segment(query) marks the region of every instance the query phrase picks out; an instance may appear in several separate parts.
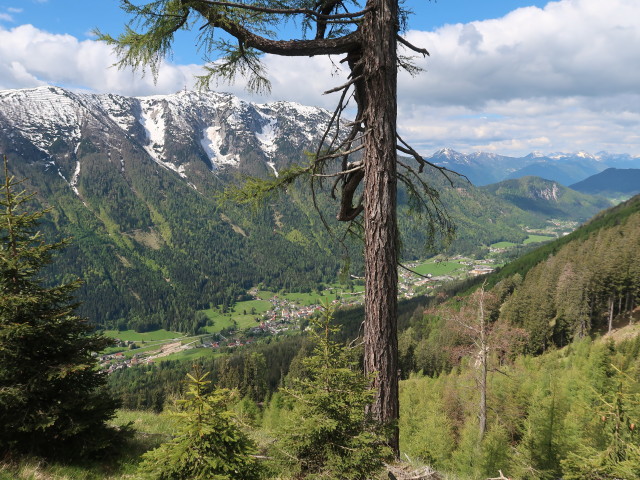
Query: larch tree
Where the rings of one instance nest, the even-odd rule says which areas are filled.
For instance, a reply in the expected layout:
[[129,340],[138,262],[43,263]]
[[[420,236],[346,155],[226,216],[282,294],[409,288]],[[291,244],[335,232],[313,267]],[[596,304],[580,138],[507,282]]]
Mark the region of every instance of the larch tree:
[[[263,66],[260,62],[261,55],[298,56],[338,55],[349,72],[347,82],[324,93],[337,93],[339,97],[332,119],[311,162],[291,167],[271,181],[253,180],[251,198],[285,187],[304,174],[319,183],[330,178],[335,181],[331,193],[339,202],[337,217],[340,221],[353,222],[363,214],[365,281],[365,372],[374,374],[375,399],[369,409],[373,417],[384,423],[396,424],[398,415],[397,303],[398,281],[397,267],[399,249],[396,200],[398,179],[406,184],[412,199],[411,205],[428,215],[431,234],[440,228],[450,231],[452,227],[439,205],[437,193],[427,185],[422,174],[423,168],[429,164],[397,134],[397,75],[399,67],[406,67],[412,74],[419,70],[399,52],[399,46],[421,55],[428,55],[427,50],[414,46],[400,35],[407,16],[399,7],[399,0],[369,0],[363,5],[356,1],[338,0],[158,0],[137,5],[128,0],[121,0],[121,6],[132,18],[124,33],[116,38],[98,32],[101,39],[115,46],[120,67],[148,68],[157,76],[159,65],[171,50],[174,36],[180,30],[199,29],[198,46],[205,55],[205,75],[199,78],[199,85],[206,88],[213,78],[231,81],[238,75],[247,77],[248,87],[257,91],[268,90],[269,86]],[[288,21],[300,27],[298,38],[283,40],[271,32]],[[343,121],[342,115],[351,99],[355,100],[356,114],[352,122]],[[398,151],[414,158],[415,166],[398,157]],[[389,443],[397,450],[397,428]]]

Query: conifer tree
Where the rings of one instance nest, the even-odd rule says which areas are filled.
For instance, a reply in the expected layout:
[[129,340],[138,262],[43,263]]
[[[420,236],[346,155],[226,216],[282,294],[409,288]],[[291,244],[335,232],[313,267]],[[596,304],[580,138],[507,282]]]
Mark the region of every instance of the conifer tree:
[[219,480],[254,480],[260,478],[262,470],[256,459],[252,455],[255,450],[254,444],[235,422],[235,415],[228,407],[231,400],[231,392],[226,389],[217,389],[207,394],[207,387],[211,382],[206,379],[208,374],[195,369],[193,375],[188,373],[188,389],[185,398],[178,401],[178,407],[174,413],[179,421],[178,432],[172,440],[145,454],[139,469],[141,477],[156,480],[179,480],[186,479]]
[[384,460],[391,456],[391,450],[384,445],[385,433],[378,422],[365,412],[365,407],[371,400],[374,393],[370,386],[370,378],[361,372],[351,350],[332,341],[331,337],[337,329],[331,325],[332,311],[326,304],[322,319],[312,320],[316,342],[314,353],[304,361],[307,375],[303,378],[294,379],[292,386],[283,391],[293,402],[293,409],[283,421],[279,430],[276,452],[281,465],[287,466],[294,478],[307,478],[312,479],[331,478],[349,480],[366,480],[382,468]]
[[640,480],[640,439],[638,435],[637,428],[640,417],[640,394],[631,390],[637,381],[611,364],[614,375],[613,384],[609,390],[599,395],[599,405],[594,414],[598,416],[602,423],[604,437],[606,441],[604,450],[600,450],[589,444],[582,445],[577,452],[570,452],[567,458],[562,461],[564,478],[568,480],[613,480],[617,479],[634,480]]
[[94,354],[110,344],[110,340],[93,333],[86,320],[75,315],[72,293],[79,285],[79,281],[48,287],[40,276],[41,271],[51,260],[53,253],[66,245],[67,241],[47,244],[36,229],[39,220],[47,211],[28,212],[28,206],[33,196],[19,189],[20,182],[9,176],[6,156],[4,158],[4,183],[0,200],[0,450],[60,456],[75,456],[93,453],[106,447],[110,442],[112,432],[104,423],[114,415],[118,403],[104,392],[106,377],[97,370]]

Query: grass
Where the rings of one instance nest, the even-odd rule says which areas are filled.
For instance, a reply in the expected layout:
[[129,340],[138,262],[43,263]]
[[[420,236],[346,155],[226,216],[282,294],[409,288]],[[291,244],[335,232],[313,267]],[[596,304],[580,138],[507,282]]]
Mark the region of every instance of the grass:
[[517,245],[516,243],[505,241],[501,241],[503,242],[498,242],[490,245],[491,248],[508,248],[513,247]]
[[167,340],[184,337],[182,333],[168,331],[163,329],[141,333],[139,333],[132,330],[125,330],[121,331],[117,330],[106,330],[103,332],[105,336],[122,340],[127,341],[142,342]]
[[536,235],[529,235],[527,239],[523,242],[526,246],[526,244],[534,243],[543,242],[556,239],[555,238],[555,237],[550,236]]
[[[218,333],[224,329],[236,327],[241,330],[257,325],[256,318],[261,318],[264,313],[271,309],[271,304],[269,301],[260,299],[261,300],[252,300],[239,302],[231,309],[229,313],[223,314],[217,309],[212,309],[202,310],[213,323],[213,325],[204,328],[208,333]],[[253,310],[255,314],[249,313]]]
[[418,273],[422,275],[430,274],[434,276],[438,276],[447,275],[452,273],[464,267],[463,265],[456,261],[442,261],[430,260],[426,262],[419,265],[413,269]]
[[[305,306],[316,305],[325,300],[331,301],[335,300],[338,294],[344,294],[349,296],[353,293],[340,286],[332,286],[320,292],[304,293],[296,292],[281,294],[268,291],[259,291],[258,294],[259,298],[271,298],[275,296],[281,300],[287,300],[301,306]],[[360,292],[364,291],[364,286],[357,285],[353,287],[354,292]]]
[[245,312],[243,311],[250,312],[254,308],[257,315],[265,312],[271,309],[271,303],[267,300],[250,300],[246,301],[238,302],[235,306],[233,310],[236,313]]
[[110,423],[118,428],[129,424],[134,433],[133,437],[125,441],[121,450],[112,456],[97,460],[90,460],[74,463],[54,461],[46,461],[40,458],[29,456],[18,457],[0,462],[0,480],[131,480],[139,478],[135,473],[143,453],[157,447],[175,431],[176,420],[169,415],[143,411],[119,410]]
[[[556,237],[546,235],[542,235],[530,234],[523,242],[522,244],[527,245],[527,244],[543,242],[555,239]],[[519,244],[517,244],[512,242],[504,241],[496,243],[492,244],[491,243],[490,247],[495,248],[510,248],[515,246]]]
[[110,421],[112,425],[120,427],[130,424],[134,431],[140,434],[149,435],[169,435],[175,430],[176,424],[176,418],[164,413],[160,414],[149,411],[145,411],[127,410],[123,409],[117,411],[115,418]]
[[204,357],[209,357],[219,355],[219,353],[215,352],[208,348],[191,348],[193,349],[184,350],[161,358],[156,360],[160,362],[167,360],[180,360],[189,359],[193,360]]

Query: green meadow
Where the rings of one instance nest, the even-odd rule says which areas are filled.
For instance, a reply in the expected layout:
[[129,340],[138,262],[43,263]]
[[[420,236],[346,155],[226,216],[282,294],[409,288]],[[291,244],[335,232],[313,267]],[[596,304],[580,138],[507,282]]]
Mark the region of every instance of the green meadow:
[[125,330],[121,331],[117,330],[106,330],[103,332],[105,336],[119,339],[125,341],[143,342],[156,341],[162,341],[184,337],[185,335],[181,333],[168,331],[163,329],[153,331],[140,333],[130,330]]
[[534,243],[543,242],[555,239],[556,238],[551,236],[535,235],[529,235],[528,238],[522,243],[527,244]]
[[417,266],[413,270],[422,275],[430,274],[436,276],[448,275],[458,270],[465,268],[467,268],[458,261],[446,260],[436,260],[432,259]]
[[257,325],[256,318],[260,319],[264,313],[271,309],[271,304],[268,300],[253,300],[238,302],[228,313],[223,313],[218,309],[213,309],[201,310],[213,324],[204,328],[208,333],[218,333],[224,329],[235,328],[242,330]]

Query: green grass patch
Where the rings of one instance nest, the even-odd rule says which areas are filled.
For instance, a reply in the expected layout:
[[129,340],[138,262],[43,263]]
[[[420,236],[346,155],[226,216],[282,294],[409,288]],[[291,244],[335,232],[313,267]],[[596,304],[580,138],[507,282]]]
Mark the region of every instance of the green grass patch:
[[422,275],[430,274],[434,276],[438,276],[447,275],[465,267],[456,261],[435,261],[431,260],[419,265],[413,269],[418,273]]
[[256,295],[259,299],[264,300],[268,300],[272,298],[275,294],[275,292],[264,290],[259,290]]
[[112,419],[110,423],[115,426],[124,426],[130,424],[133,429],[137,432],[147,434],[152,434],[171,435],[175,430],[177,420],[173,417],[164,413],[159,414],[149,411],[123,410],[116,411],[116,416]]
[[543,242],[553,240],[555,239],[555,237],[539,235],[529,235],[527,239],[523,242],[526,246],[526,244]]
[[103,331],[104,335],[108,337],[115,338],[125,341],[132,341],[136,342],[147,341],[155,341],[168,340],[176,338],[180,338],[185,335],[181,333],[168,331],[160,328],[159,330],[141,333],[136,332],[133,330],[126,330],[122,331],[116,330],[107,330]]
[[501,241],[503,242],[498,242],[490,245],[491,248],[509,248],[513,247],[517,245],[516,243],[505,241]]
[[239,314],[246,311],[249,315],[253,308],[257,314],[261,314],[271,309],[271,303],[267,300],[250,300],[248,301],[238,302],[233,309],[233,312]]
[[214,309],[207,310],[202,310],[213,323],[213,325],[207,326],[204,328],[207,333],[213,334],[218,333],[224,329],[233,328],[234,326],[233,318]]

